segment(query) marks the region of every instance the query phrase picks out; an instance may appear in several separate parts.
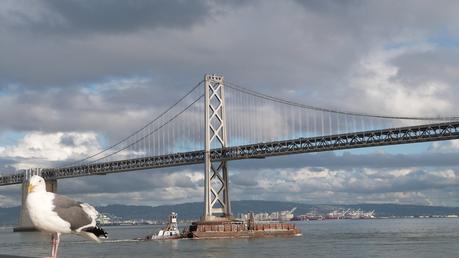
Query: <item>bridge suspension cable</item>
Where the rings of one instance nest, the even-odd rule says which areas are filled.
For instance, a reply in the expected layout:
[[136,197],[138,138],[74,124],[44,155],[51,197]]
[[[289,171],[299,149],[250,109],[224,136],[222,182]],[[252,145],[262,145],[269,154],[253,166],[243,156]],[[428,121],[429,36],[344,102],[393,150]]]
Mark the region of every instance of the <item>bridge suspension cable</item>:
[[389,119],[410,120],[433,121],[452,121],[459,120],[459,117],[455,116],[451,117],[445,116],[447,117],[428,117],[406,116],[392,116],[354,112],[336,110],[318,107],[303,104],[295,102],[272,96],[249,89],[228,81],[226,81],[226,87],[260,98],[261,98],[275,102],[297,107],[313,110],[333,113],[347,115],[368,117],[377,118]]
[[[225,81],[226,93],[227,130],[229,146],[284,140],[303,137],[314,137],[338,134],[416,125],[432,123],[438,121],[458,121],[459,117],[420,117],[379,115],[322,108],[303,104],[272,96],[256,91],[248,89],[230,81]],[[105,161],[165,155],[182,151],[193,151],[202,149],[203,143],[204,105],[199,104],[203,96],[202,87],[204,81],[200,81],[182,97],[147,124],[117,142],[102,150],[85,158],[66,165],[71,166],[77,164],[92,164]]]
[[[144,140],[149,136],[157,132],[169,124],[186,111],[202,98],[204,94],[202,94],[188,105],[170,118],[164,118],[169,113],[181,103],[193,94],[205,81],[201,80],[184,95],[168,108],[166,109],[153,119],[142,127],[115,143],[109,146],[98,152],[77,161],[63,165],[66,167],[84,163],[86,161],[90,164],[113,156],[134,146]],[[163,119],[166,121],[161,124],[155,129],[149,128],[155,123]],[[142,136],[137,136],[142,132],[147,129],[148,129],[148,133]],[[116,149],[115,151],[105,155],[101,157],[97,157],[107,152]],[[151,142],[149,142],[144,144],[151,147]],[[94,161],[93,158],[97,158]],[[136,138],[133,140],[131,139]]]
[[322,108],[295,102],[248,89],[237,84],[226,80],[225,81],[228,117],[229,146],[234,146],[257,143],[287,140],[295,138],[320,137],[339,134],[362,132],[373,130],[381,130],[405,126],[415,126],[450,121],[459,121],[459,117],[432,117],[398,116],[371,114]]
[[[302,104],[272,96],[248,89],[227,81],[222,84],[225,88],[223,99],[212,98],[210,108],[215,116],[222,116],[212,108],[224,103],[226,118],[222,123],[226,125],[227,144],[223,150],[211,145],[213,155],[217,160],[250,158],[298,153],[409,143],[453,139],[459,138],[459,117],[452,116],[442,117],[419,117],[378,115],[321,108]],[[78,161],[57,168],[44,170],[44,175],[50,178],[92,174],[170,166],[182,164],[194,164],[203,162],[204,138],[205,105],[203,99],[203,81],[201,81],[176,102],[142,127],[121,140],[98,152]],[[0,185],[23,182],[25,175],[21,173],[5,177],[0,177]],[[211,122],[209,126],[212,134],[222,125]]]
[[90,162],[89,164],[95,163],[102,160],[112,156],[133,146],[134,146],[153,134],[169,124],[186,111],[192,106],[204,97],[204,95],[202,95],[190,104],[184,109],[175,115],[163,124],[158,127],[152,131],[138,139],[126,146],[114,152]]

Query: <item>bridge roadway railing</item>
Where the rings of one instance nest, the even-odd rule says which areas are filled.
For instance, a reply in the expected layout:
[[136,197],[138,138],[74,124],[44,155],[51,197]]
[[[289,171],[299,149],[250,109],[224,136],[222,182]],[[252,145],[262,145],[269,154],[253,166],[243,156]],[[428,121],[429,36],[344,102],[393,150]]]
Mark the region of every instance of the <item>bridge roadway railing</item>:
[[[302,153],[306,153],[358,148],[434,141],[459,139],[459,121],[406,127],[385,129],[307,138],[300,138],[289,140],[267,142],[216,149],[211,150],[211,157],[214,161],[248,159]],[[113,173],[147,169],[197,164],[204,162],[204,150],[198,151],[177,153],[166,155],[90,164],[69,167],[44,169],[42,171],[42,176],[46,179],[57,179]],[[24,172],[0,177],[0,185],[21,184],[25,179]]]

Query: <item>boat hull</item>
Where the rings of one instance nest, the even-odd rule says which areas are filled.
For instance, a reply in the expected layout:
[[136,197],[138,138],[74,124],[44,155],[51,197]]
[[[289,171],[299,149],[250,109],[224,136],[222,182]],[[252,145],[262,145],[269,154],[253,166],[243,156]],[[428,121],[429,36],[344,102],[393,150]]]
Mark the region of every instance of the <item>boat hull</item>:
[[270,223],[256,224],[249,226],[246,224],[238,222],[226,221],[221,221],[217,222],[196,222],[192,224],[184,235],[189,238],[196,239],[207,239],[230,238],[250,238],[273,237],[283,237],[300,236],[301,234],[300,230],[293,224],[287,223]]

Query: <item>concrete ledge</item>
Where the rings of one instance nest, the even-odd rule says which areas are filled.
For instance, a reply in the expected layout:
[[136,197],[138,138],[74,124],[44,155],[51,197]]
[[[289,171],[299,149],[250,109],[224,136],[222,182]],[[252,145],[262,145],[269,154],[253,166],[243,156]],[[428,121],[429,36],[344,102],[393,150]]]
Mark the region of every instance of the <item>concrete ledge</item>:
[[0,258],[36,258],[38,257],[34,257],[20,256],[10,255],[0,254]]

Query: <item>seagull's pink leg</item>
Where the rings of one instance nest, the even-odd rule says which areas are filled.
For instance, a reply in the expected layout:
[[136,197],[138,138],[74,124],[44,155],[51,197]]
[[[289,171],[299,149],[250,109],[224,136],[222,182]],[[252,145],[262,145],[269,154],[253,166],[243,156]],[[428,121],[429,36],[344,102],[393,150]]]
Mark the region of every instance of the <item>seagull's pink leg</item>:
[[60,241],[60,234],[62,233],[56,233],[56,240],[55,253],[54,258],[57,258],[58,249]]
[[56,243],[55,234],[54,232],[51,236],[51,242],[52,246],[51,255],[50,257],[44,257],[47,258],[55,258]]
[[60,240],[60,233],[53,233],[52,236],[52,248],[51,257],[49,258],[57,258],[57,253]]

